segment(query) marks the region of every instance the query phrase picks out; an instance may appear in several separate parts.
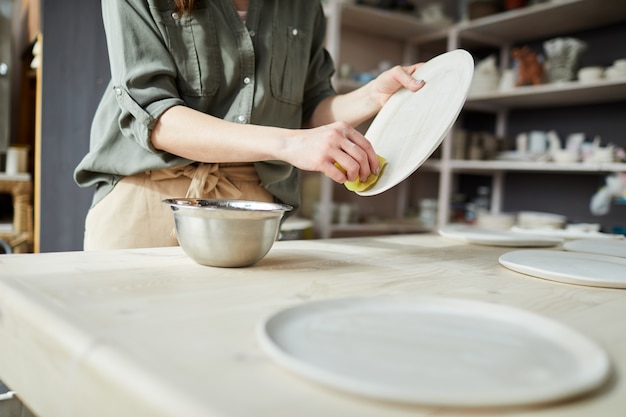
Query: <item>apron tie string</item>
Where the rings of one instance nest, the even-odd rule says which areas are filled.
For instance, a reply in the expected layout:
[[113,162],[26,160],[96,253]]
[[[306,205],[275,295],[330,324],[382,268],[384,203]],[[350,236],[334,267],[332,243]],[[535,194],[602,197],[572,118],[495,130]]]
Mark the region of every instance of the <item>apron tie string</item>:
[[[185,195],[186,198],[237,199],[243,194],[224,174],[220,169],[219,164],[207,164],[201,163],[198,165],[188,165],[180,167],[150,171],[151,180],[157,181],[176,178],[181,176],[185,176],[192,179]],[[172,237],[176,237],[176,228],[174,227],[171,232]]]
[[206,164],[202,163],[198,165],[189,165],[173,168],[150,171],[151,179],[156,181],[176,178],[182,176],[189,177],[191,181],[185,196],[186,198],[235,199],[241,197],[242,193],[227,177],[220,168],[220,164]]

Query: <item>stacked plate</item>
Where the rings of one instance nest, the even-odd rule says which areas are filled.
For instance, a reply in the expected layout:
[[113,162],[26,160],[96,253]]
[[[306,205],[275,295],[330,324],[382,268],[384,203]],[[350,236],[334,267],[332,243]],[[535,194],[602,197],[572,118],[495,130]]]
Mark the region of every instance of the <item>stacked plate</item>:
[[565,241],[579,239],[587,239],[591,238],[598,239],[602,238],[617,239],[623,238],[623,235],[607,233],[594,230],[588,230],[571,227],[569,225],[564,228],[541,227],[533,228],[524,228],[517,226],[512,227],[511,231],[521,234],[530,234],[536,236],[541,236],[559,238]]
[[547,236],[540,236],[529,234],[518,233],[508,230],[499,230],[469,225],[457,224],[443,226],[439,231],[440,236],[449,239],[469,244],[509,247],[549,247],[558,245],[562,242],[562,238]]
[[533,211],[520,211],[517,216],[517,225],[521,228],[531,229],[540,228],[550,228],[559,229],[564,228],[567,218],[562,215],[550,213]]
[[503,254],[499,259],[500,264],[514,271],[536,277],[559,282],[588,286],[612,288],[626,288],[626,239],[585,239],[568,241],[563,244],[565,251],[551,250],[519,250]]

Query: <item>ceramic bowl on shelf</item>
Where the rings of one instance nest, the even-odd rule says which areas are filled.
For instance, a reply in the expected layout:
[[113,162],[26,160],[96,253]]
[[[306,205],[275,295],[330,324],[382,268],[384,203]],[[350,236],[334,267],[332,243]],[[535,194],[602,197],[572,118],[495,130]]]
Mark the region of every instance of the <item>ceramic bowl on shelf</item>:
[[552,160],[557,163],[574,163],[579,161],[579,157],[577,152],[575,152],[568,150],[556,150],[551,152],[551,156]]
[[607,146],[605,147],[598,147],[594,149],[591,154],[587,160],[589,162],[603,163],[607,163],[614,162],[615,155],[614,146]]
[[615,80],[619,79],[626,78],[626,71],[614,66],[610,66],[612,67],[608,67],[605,71],[605,77],[610,80]]
[[605,77],[610,80],[614,80],[624,78],[626,78],[626,58],[621,58],[623,59],[618,59],[614,61],[612,65],[608,67],[605,71]]
[[281,220],[286,212],[293,209],[288,205],[254,201],[186,198],[163,199],[164,204],[169,205],[174,215],[177,237],[181,247],[188,256],[201,265],[221,267],[237,267],[250,266],[262,259],[269,251],[278,237]]
[[578,79],[581,83],[589,83],[598,81],[604,78],[604,68],[597,66],[590,66],[588,67],[584,67],[579,70],[577,75]]
[[619,59],[615,60],[612,66],[614,68],[615,68],[622,73],[626,73],[626,58],[621,58],[623,59]]
[[515,225],[516,221],[516,214],[512,213],[482,213],[482,212],[477,215],[477,225],[482,228],[494,230],[508,230]]

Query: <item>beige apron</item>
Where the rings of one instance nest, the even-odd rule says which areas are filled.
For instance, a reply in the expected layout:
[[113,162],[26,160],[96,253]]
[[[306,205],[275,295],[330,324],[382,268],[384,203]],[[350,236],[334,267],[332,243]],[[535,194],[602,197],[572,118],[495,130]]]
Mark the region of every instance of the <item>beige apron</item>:
[[174,246],[178,245],[174,231],[174,219],[170,207],[161,202],[168,198],[192,197],[212,199],[239,199],[272,202],[274,198],[261,184],[256,170],[252,164],[201,164],[146,172],[122,178],[109,194],[88,211],[85,226],[84,250],[95,250]]

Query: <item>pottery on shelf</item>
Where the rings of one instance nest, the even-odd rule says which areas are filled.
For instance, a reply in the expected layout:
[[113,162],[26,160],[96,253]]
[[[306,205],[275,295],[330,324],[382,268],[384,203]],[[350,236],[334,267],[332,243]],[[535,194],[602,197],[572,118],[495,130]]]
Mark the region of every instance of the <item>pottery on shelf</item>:
[[577,76],[578,80],[582,83],[590,83],[598,81],[604,78],[604,69],[599,66],[590,66],[588,67],[584,67],[579,70]]
[[618,59],[614,61],[613,65],[609,66],[605,71],[605,77],[610,80],[613,80],[622,78],[626,78],[626,59]]
[[496,60],[495,56],[491,55],[476,64],[470,88],[470,94],[480,93],[493,91],[498,89],[498,86],[500,77],[499,70],[496,64]]
[[572,81],[575,78],[580,56],[587,49],[587,44],[584,42],[575,38],[566,37],[556,38],[544,42],[543,45],[546,56],[546,62],[545,69],[547,73],[548,81],[552,83]]
[[521,47],[512,49],[512,55],[515,60],[515,65],[517,72],[516,86],[531,85],[538,85],[542,83],[544,75],[544,69],[541,61],[537,53],[527,46],[523,46]]

